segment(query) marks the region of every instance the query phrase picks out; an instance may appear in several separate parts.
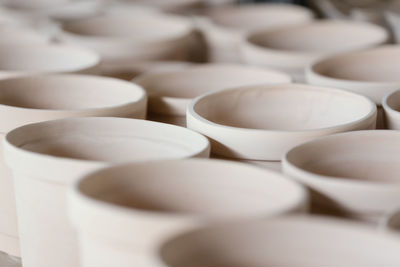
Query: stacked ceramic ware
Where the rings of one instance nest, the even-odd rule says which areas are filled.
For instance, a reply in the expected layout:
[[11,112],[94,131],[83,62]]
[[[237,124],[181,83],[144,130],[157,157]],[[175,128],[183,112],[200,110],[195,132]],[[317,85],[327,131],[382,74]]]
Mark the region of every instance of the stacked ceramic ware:
[[250,4],[229,0],[1,0],[0,9],[0,267],[139,267],[262,266],[308,267],[335,266],[370,267],[400,267],[400,46],[390,43],[390,34],[381,25],[358,21],[319,19],[310,7],[288,4],[264,3]]

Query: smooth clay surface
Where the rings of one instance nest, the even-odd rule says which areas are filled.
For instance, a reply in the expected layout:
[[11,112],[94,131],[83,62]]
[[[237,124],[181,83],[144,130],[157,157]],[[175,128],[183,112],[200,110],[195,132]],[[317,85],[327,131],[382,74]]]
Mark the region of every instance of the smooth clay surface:
[[288,83],[292,80],[288,75],[275,71],[237,65],[221,64],[209,64],[205,65],[191,67],[185,70],[145,74],[132,81],[145,88],[149,96],[149,109],[150,119],[152,115],[158,115],[162,122],[167,122],[180,121],[179,125],[185,125],[185,117],[187,106],[193,98],[211,92],[221,89],[225,89],[250,85],[270,84],[279,83]]
[[83,258],[83,267],[108,267],[118,262],[118,266],[150,266],[151,254],[160,242],[173,235],[205,222],[216,221],[223,221],[241,218],[264,218],[279,214],[305,211],[307,207],[307,193],[302,187],[279,174],[256,168],[243,164],[217,160],[190,159],[181,161],[165,161],[128,164],[104,169],[80,179],[70,193],[70,216],[79,231]]
[[397,156],[400,152],[399,144],[400,140],[400,131],[359,131],[339,134],[321,138],[294,148],[287,153],[283,161],[283,169],[285,174],[309,187],[313,193],[312,205],[322,212],[330,212],[336,215],[353,218],[375,223],[382,219],[384,215],[397,207],[400,200],[400,181],[398,175],[400,168],[399,160]]
[[400,90],[397,90],[390,93],[385,96],[382,102],[382,106],[384,111],[385,127],[388,129],[396,130],[400,130]]
[[187,112],[188,128],[195,130],[209,137],[212,143],[212,152],[218,155],[233,158],[252,160],[269,160],[276,161],[281,159],[285,151],[299,144],[313,139],[317,137],[345,131],[368,129],[374,129],[376,117],[376,107],[370,100],[365,97],[337,89],[318,87],[296,84],[283,84],[279,85],[272,85],[245,87],[219,91],[201,96],[192,101]]
[[177,159],[189,157],[209,157],[209,143],[205,137],[184,128],[142,120],[122,118],[103,118],[80,118],[57,120],[27,125],[16,129],[7,134],[5,142],[5,159],[8,166],[12,169],[14,181],[18,220],[19,235],[21,242],[21,254],[24,266],[37,267],[70,267],[79,265],[77,237],[67,218],[66,193],[68,187],[80,176],[101,167],[114,163],[163,159]]
[[89,50],[65,45],[43,44],[18,44],[9,45],[0,45],[0,79],[11,77],[36,74],[49,73],[72,73],[97,74],[99,70],[100,59],[97,54]]
[[159,263],[154,267],[201,267],[205,266],[218,267],[246,266],[251,267],[271,266],[288,267],[354,266],[373,267],[379,267],[384,266],[395,267],[400,265],[400,257],[398,253],[400,246],[398,239],[391,236],[381,235],[368,227],[354,223],[317,217],[284,217],[262,221],[251,221],[221,225],[210,226],[182,234],[161,246],[158,252]]
[[285,71],[291,74],[298,81],[303,81],[305,68],[314,61],[324,56],[331,55],[336,53],[352,51],[375,46],[384,43],[387,39],[388,33],[383,29],[378,26],[366,23],[346,21],[319,21],[306,24],[285,27],[274,30],[264,31],[258,32],[248,35],[247,41],[243,46],[244,59],[247,64],[258,65],[271,67]]

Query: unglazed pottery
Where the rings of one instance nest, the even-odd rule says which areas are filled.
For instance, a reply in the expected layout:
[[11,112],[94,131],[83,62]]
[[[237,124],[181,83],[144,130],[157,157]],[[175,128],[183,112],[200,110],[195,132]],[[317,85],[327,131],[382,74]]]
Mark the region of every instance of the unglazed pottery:
[[308,22],[312,20],[313,16],[312,12],[307,9],[297,6],[286,4],[249,4],[241,6],[234,5],[213,9],[207,16],[210,21],[203,21],[199,26],[206,40],[209,51],[209,60],[213,62],[241,62],[242,58],[240,54],[240,46],[243,41],[244,34],[257,30],[274,29],[284,26],[300,24]]
[[300,186],[287,179],[282,175],[243,164],[217,160],[193,160],[166,161],[130,164],[103,169],[80,179],[75,185],[70,195],[70,217],[78,229],[82,258],[82,267],[135,266],[151,266],[151,253],[159,243],[177,233],[208,221],[224,221],[242,218],[265,218],[280,214],[305,211],[307,207],[307,192]]
[[0,79],[11,77],[44,73],[71,73],[94,74],[98,73],[99,69],[100,59],[97,54],[89,50],[72,46],[47,44],[30,44],[26,44],[0,45]]
[[185,70],[159,73],[151,73],[140,76],[132,81],[145,88],[149,96],[149,118],[158,121],[180,125],[184,126],[187,122],[185,117],[187,106],[192,99],[203,94],[223,89],[252,85],[283,83],[289,83],[291,80],[290,76],[276,71],[260,69],[252,67],[237,65],[209,64],[191,67]]
[[158,14],[151,14],[136,16],[132,16],[125,14],[111,14],[109,15],[79,20],[63,24],[62,31],[59,35],[58,39],[64,42],[73,43],[90,48],[98,52],[101,56],[105,63],[114,62],[123,62],[126,60],[175,60],[185,59],[187,51],[187,41],[191,33],[192,29],[191,23],[187,19],[175,16]]
[[27,44],[45,44],[49,42],[49,38],[46,37],[35,31],[34,30],[22,27],[14,26],[0,25],[0,46],[3,45]]
[[190,66],[194,64],[189,62],[183,61],[142,61],[132,60],[131,62],[127,61],[104,65],[101,68],[102,75],[121,79],[129,81],[136,77],[149,72],[167,72],[172,71],[183,70]]
[[63,4],[58,5],[54,7],[48,7],[48,8],[36,11],[38,13],[49,17],[54,20],[58,22],[63,23],[80,19],[83,19],[99,15],[103,13],[103,9],[105,9],[107,0],[77,0],[73,1],[69,1]]
[[394,90],[400,88],[400,47],[388,45],[363,51],[348,53],[341,55],[333,56],[319,61],[310,66],[306,72],[306,78],[308,83],[318,85],[340,88],[355,92],[366,96],[373,100],[378,106],[378,128],[383,128],[384,124],[383,115],[383,111],[381,105],[384,96]]
[[382,105],[384,111],[385,127],[389,129],[398,130],[400,130],[400,90],[396,90],[390,93],[389,93],[383,98]]
[[[146,94],[143,89],[130,83],[114,79],[80,75],[44,75],[13,78],[0,80],[0,137],[2,142],[5,133],[17,127],[31,123],[71,117],[96,116],[112,116],[144,119],[146,114]],[[0,218],[0,250],[19,257],[19,248],[17,224],[12,176],[3,159],[3,154],[0,154]],[[0,149],[4,147],[1,142]]]
[[273,30],[261,31],[248,35],[246,41],[243,45],[242,49],[245,63],[254,65],[270,67],[285,71],[292,75],[298,81],[303,81],[305,68],[314,61],[324,56],[342,52],[357,50],[374,46],[384,43],[387,39],[388,35],[385,29],[375,25],[361,22],[343,21],[318,21],[300,25],[290,26]]
[[398,161],[400,135],[399,131],[378,130],[376,131],[359,131],[339,134],[321,138],[298,146],[287,152],[283,159],[283,167],[284,173],[310,188],[313,194],[312,205],[316,211],[362,220],[366,222],[376,223],[387,213],[398,207],[400,199],[400,185],[398,175],[400,165]]
[[206,138],[185,128],[142,120],[122,118],[75,118],[32,124],[15,129],[7,134],[4,142],[5,159],[13,174],[17,207],[18,223],[22,259],[24,267],[64,267],[79,266],[78,251],[78,245],[75,233],[67,218],[66,193],[68,186],[73,183],[75,179],[87,172],[113,163],[133,161],[143,161],[155,159],[172,159],[191,157],[207,157],[209,153],[209,144]]
[[373,102],[363,96],[337,89],[296,84],[282,84],[276,85],[252,86],[219,91],[200,96],[191,102],[187,111],[187,127],[201,133],[208,137],[212,143],[212,153],[223,157],[251,160],[279,161],[287,150],[297,145],[318,137],[340,132],[375,128],[376,112],[376,107]]
[[257,267],[262,266],[301,267],[342,266],[365,267],[396,267],[400,265],[400,256],[398,252],[400,248],[399,238],[387,235],[381,235],[369,227],[355,223],[318,217],[299,217],[289,216],[281,218],[274,218],[264,221],[258,220],[246,221],[224,224],[212,225],[184,233],[165,243],[155,252],[156,262],[152,267],[165,267],[236,266]]
[[400,233],[400,211],[398,208],[388,213],[382,220],[380,225],[381,229],[382,230],[386,232],[395,232]]

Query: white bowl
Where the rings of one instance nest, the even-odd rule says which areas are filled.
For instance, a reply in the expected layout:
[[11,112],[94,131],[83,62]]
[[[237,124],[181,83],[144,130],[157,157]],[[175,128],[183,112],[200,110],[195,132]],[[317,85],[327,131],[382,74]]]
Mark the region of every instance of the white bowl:
[[61,267],[79,266],[78,242],[76,234],[67,217],[67,189],[77,178],[90,171],[116,163],[137,161],[145,161],[161,159],[180,159],[190,157],[209,157],[209,143],[206,138],[185,128],[142,120],[123,118],[79,118],[56,120],[26,125],[15,129],[8,133],[4,141],[5,160],[13,173],[22,261],[24,266]]
[[361,22],[343,21],[317,21],[310,23],[292,26],[250,34],[243,45],[243,51],[244,61],[249,64],[271,67],[285,71],[293,75],[298,80],[303,80],[305,68],[314,61],[324,56],[342,52],[357,50],[374,46],[384,43],[387,39],[388,35],[385,29],[375,25]]
[[0,79],[17,76],[48,73],[73,73],[96,74],[99,69],[100,59],[97,54],[89,50],[72,46],[47,44],[26,44],[10,45],[0,45]]
[[389,93],[383,98],[382,105],[384,112],[385,126],[387,129],[400,130],[400,90],[396,90],[394,91]]
[[243,164],[217,160],[191,159],[190,160],[166,161],[127,164],[101,170],[81,178],[70,192],[70,217],[79,232],[82,260],[82,267],[108,267],[116,263],[120,266],[150,266],[151,252],[160,242],[181,231],[209,221],[218,222],[241,218],[265,218],[276,215],[297,212],[304,212],[307,208],[307,192],[299,185],[287,179],[283,175],[263,170]]
[[212,145],[212,152],[218,155],[233,158],[252,160],[280,160],[287,150],[301,143],[318,137],[340,132],[375,128],[376,112],[376,106],[370,100],[363,96],[337,89],[295,84],[283,84],[279,85],[272,85],[245,87],[220,91],[203,95],[192,101],[187,110],[187,124],[189,128],[199,132],[210,138]]
[[156,251],[154,267],[211,266],[267,266],[302,267],[340,266],[365,267],[395,267],[400,265],[400,242],[398,238],[386,235],[381,235],[369,227],[350,222],[319,217],[292,217],[274,218],[265,221],[257,220],[218,225],[212,225],[181,234],[165,243]]
[[298,146],[287,152],[283,159],[283,167],[284,173],[311,189],[312,193],[312,204],[316,209],[347,217],[374,223],[378,222],[387,213],[398,207],[400,200],[400,186],[398,174],[400,167],[397,156],[400,152],[400,132],[394,131],[360,131],[345,133],[324,137]]
[[132,81],[146,89],[149,96],[149,116],[158,121],[167,122],[174,122],[180,125],[185,125],[186,120],[185,116],[187,107],[191,100],[196,97],[217,90],[244,86],[247,85],[255,85],[281,83],[288,83],[292,80],[288,75],[275,71],[239,65],[208,64],[190,67],[185,70],[165,72],[150,73],[140,76]]
[[157,14],[151,14],[136,16],[129,16],[125,14],[110,14],[110,15],[84,19],[62,24],[62,30],[57,38],[62,41],[76,44],[90,48],[98,52],[106,63],[111,62],[136,59],[137,60],[175,60],[184,59],[187,51],[187,41],[192,31],[192,26],[189,20],[177,16]]

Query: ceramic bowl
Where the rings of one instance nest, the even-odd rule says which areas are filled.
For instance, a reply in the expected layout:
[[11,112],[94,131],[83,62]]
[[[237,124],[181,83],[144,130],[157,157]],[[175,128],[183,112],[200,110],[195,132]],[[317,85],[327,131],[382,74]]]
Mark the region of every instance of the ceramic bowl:
[[72,46],[47,44],[26,44],[0,45],[0,79],[11,77],[44,73],[72,73],[95,74],[99,71],[100,58],[97,54],[89,50]]
[[284,26],[309,22],[313,19],[313,15],[311,11],[302,7],[286,4],[248,4],[244,5],[230,5],[213,9],[205,16],[208,20],[199,25],[206,42],[208,49],[208,56],[210,61],[215,62],[241,62],[242,58],[240,54],[240,47],[243,41],[244,34],[258,30],[273,29]]
[[343,21],[319,21],[276,29],[258,32],[248,35],[246,41],[243,45],[242,49],[244,60],[248,64],[264,66],[270,67],[285,71],[293,75],[297,81],[303,81],[305,68],[314,61],[324,56],[337,53],[362,49],[382,44],[387,40],[388,35],[385,29],[375,25],[361,22]]
[[307,192],[299,185],[287,179],[282,175],[243,164],[217,160],[191,159],[187,160],[136,163],[113,167],[101,170],[81,178],[70,193],[70,217],[79,232],[82,260],[82,267],[105,267],[117,262],[119,266],[152,266],[148,263],[152,250],[163,240],[181,231],[209,221],[227,221],[240,218],[266,218],[274,215],[305,211],[307,206]]
[[185,116],[187,107],[191,100],[196,97],[220,89],[224,89],[249,85],[269,84],[280,83],[288,83],[292,80],[288,75],[275,71],[256,68],[238,65],[216,64],[209,64],[191,67],[184,70],[159,73],[160,72],[141,75],[132,81],[146,89],[149,96],[149,118],[159,121],[181,125],[185,125],[186,120]]
[[297,84],[282,84],[278,85],[252,86],[219,91],[203,95],[193,100],[190,104],[187,111],[187,127],[205,135],[212,141],[212,153],[225,157],[252,160],[258,160],[279,161],[287,150],[297,145],[318,137],[340,132],[375,128],[376,112],[376,107],[373,102],[363,96],[337,89]]
[[[147,99],[145,91],[141,88],[130,83],[114,79],[82,75],[41,75],[37,76],[18,77],[0,80],[0,141],[4,139],[5,133],[15,128],[31,123],[71,117],[96,116],[108,116],[137,118],[144,119],[146,114],[146,105]],[[0,156],[0,215],[2,219],[0,225],[0,250],[14,256],[20,256],[17,226],[17,220],[12,175],[9,169],[5,164],[2,153]],[[3,145],[1,141],[0,150],[2,151]]]
[[64,42],[72,43],[87,47],[92,49],[100,54],[105,63],[114,62],[124,62],[124,60],[177,60],[185,58],[187,51],[187,41],[192,31],[192,26],[189,20],[177,16],[157,14],[151,14],[138,16],[134,16],[119,14],[111,14],[109,15],[79,20],[63,24],[61,33],[59,34],[58,39]]
[[21,248],[21,255],[24,266],[63,267],[79,266],[78,242],[76,234],[69,222],[67,215],[67,189],[76,179],[86,173],[107,165],[124,162],[144,161],[162,159],[180,159],[190,157],[209,157],[209,144],[206,138],[185,128],[142,120],[123,118],[102,118],[79,118],[56,120],[26,125],[13,130],[6,135],[4,145],[5,161],[12,170],[17,208],[18,229]]
[[400,47],[388,45],[363,51],[354,52],[327,58],[319,61],[310,66],[306,72],[307,83],[324,86],[330,86],[344,89],[358,93],[366,96],[373,100],[378,106],[378,110],[380,115],[378,121],[379,129],[384,126],[383,122],[381,104],[384,96],[396,89],[400,89],[400,71],[397,73],[400,57]]
[[368,227],[355,223],[318,217],[285,217],[281,218],[273,218],[265,221],[257,220],[218,225],[212,225],[184,233],[164,243],[156,253],[157,263],[153,267],[208,266],[270,266],[303,267],[338,266],[371,267],[389,266],[394,267],[400,265],[400,256],[398,252],[400,248],[399,239],[389,235],[381,235]]
[[396,90],[394,91],[389,93],[383,98],[382,105],[383,111],[384,109],[385,128],[390,129],[396,130],[400,130],[400,90]]
[[398,176],[399,166],[397,156],[400,150],[397,145],[400,140],[400,132],[379,130],[381,131],[359,131],[339,134],[321,138],[298,146],[287,152],[283,159],[283,167],[284,173],[311,189],[312,193],[312,204],[317,211],[325,212],[340,216],[362,220],[366,222],[376,223],[387,213],[397,207],[400,200],[400,188]]

